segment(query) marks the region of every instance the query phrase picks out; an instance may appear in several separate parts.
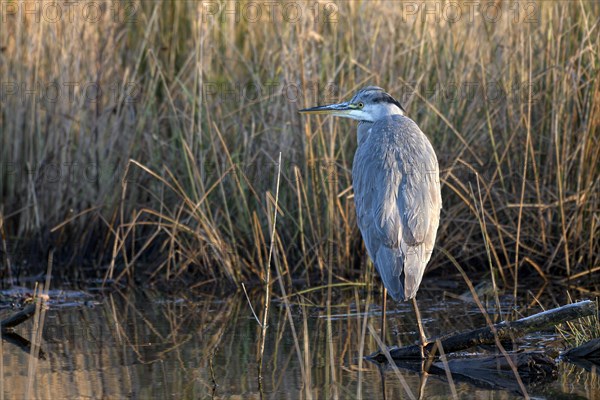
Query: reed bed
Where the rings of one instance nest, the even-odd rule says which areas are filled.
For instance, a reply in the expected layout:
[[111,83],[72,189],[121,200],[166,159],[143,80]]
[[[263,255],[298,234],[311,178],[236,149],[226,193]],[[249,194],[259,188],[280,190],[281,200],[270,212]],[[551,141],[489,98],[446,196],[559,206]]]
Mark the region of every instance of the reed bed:
[[[449,253],[471,274],[491,273],[502,287],[517,287],[520,277],[574,278],[585,282],[600,265],[599,231],[600,122],[600,5],[592,1],[519,3],[496,1],[497,13],[478,9],[457,19],[444,1],[432,12],[414,11],[408,2],[284,2],[268,12],[260,2],[81,2],[59,18],[43,5],[39,15],[25,11],[35,2],[9,2],[3,11],[0,37],[0,76],[3,78],[0,117],[0,210],[5,275],[54,246],[57,257],[74,268],[62,273],[81,276],[83,260],[106,278],[192,279],[197,285],[239,285],[265,278],[275,211],[272,264],[286,285],[370,281],[371,271],[356,225],[349,172],[356,143],[354,123],[332,119],[301,119],[297,108],[349,98],[357,88],[375,83],[397,97],[431,140],[440,161],[444,200],[437,244],[429,269],[454,272]],[[281,170],[278,202],[275,204],[276,181]]]

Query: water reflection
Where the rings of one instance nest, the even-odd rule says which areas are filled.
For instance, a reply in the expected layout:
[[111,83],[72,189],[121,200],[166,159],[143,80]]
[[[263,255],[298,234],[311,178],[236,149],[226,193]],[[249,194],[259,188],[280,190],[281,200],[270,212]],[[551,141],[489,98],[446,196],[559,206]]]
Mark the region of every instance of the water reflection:
[[[320,295],[290,299],[291,318],[287,316],[285,302],[275,301],[271,309],[263,370],[262,394],[259,390],[257,375],[260,330],[243,295],[227,297],[204,295],[200,298],[167,298],[157,292],[114,292],[102,297],[94,308],[72,301],[68,307],[53,306],[47,311],[41,348],[46,359],[39,359],[35,373],[28,368],[30,354],[4,336],[0,369],[5,398],[24,398],[28,382],[32,382],[35,398],[188,398],[247,399],[330,398],[385,399],[408,398],[409,391],[416,398],[450,398],[454,394],[483,399],[520,398],[514,391],[478,387],[459,379],[450,380],[442,374],[423,375],[420,368],[381,366],[365,361],[364,356],[376,351],[380,314],[370,295],[355,291],[334,297],[328,308]],[[482,326],[484,319],[475,304],[457,298],[434,302],[420,301],[427,335],[431,336]],[[569,394],[599,399],[600,385],[597,369],[587,371],[572,364],[560,363],[558,379],[541,387],[528,387],[529,394],[548,398]],[[390,309],[386,344],[408,344],[417,341],[414,317],[408,304],[400,304]],[[32,324],[28,322],[15,329],[24,339],[31,338]],[[256,310],[263,310],[258,292],[251,300]],[[421,298],[440,299],[434,292]],[[545,335],[544,344],[557,337]],[[535,338],[531,338],[531,347],[537,346]],[[508,305],[501,313],[512,311]]]

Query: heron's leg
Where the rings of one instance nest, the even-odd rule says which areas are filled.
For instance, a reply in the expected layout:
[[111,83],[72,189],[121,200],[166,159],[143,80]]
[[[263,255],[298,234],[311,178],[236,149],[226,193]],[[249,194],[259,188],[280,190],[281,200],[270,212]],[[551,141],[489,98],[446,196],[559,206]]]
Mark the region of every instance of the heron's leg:
[[386,341],[385,339],[386,323],[386,318],[387,294],[387,290],[384,286],[382,297],[382,305],[381,326],[381,340],[384,345]]
[[419,390],[418,395],[418,399],[421,400],[425,398],[425,389],[429,374],[425,371],[423,369],[423,372],[420,377]]
[[381,382],[381,391],[383,400],[386,400],[386,384],[385,373],[383,368],[383,364],[378,364],[378,369],[380,374]]
[[420,341],[420,346],[421,358],[425,359],[424,348],[427,344],[427,339],[425,335],[422,323],[420,312],[415,298],[412,298],[412,303],[416,318],[419,331]]

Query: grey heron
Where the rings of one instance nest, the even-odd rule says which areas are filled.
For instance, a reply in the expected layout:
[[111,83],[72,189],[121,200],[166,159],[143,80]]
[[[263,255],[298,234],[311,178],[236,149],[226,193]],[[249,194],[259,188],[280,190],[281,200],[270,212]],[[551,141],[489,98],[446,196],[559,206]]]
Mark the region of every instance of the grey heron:
[[325,114],[358,120],[358,146],[354,158],[352,170],[354,197],[358,225],[368,253],[382,279],[384,285],[382,317],[382,336],[385,329],[385,303],[386,291],[397,301],[411,300],[416,314],[420,337],[422,357],[426,340],[415,298],[427,264],[431,257],[439,224],[442,201],[441,196],[438,161],[431,143],[414,121],[407,116],[401,104],[380,87],[369,86],[359,90],[350,101],[304,109],[298,112],[309,114]]

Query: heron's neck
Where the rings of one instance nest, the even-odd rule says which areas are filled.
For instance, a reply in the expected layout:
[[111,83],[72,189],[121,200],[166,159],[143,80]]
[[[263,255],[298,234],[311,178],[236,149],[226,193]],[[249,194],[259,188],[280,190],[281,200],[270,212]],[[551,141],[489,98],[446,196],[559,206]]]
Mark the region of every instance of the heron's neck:
[[395,104],[387,104],[387,106],[384,114],[385,116],[389,116],[396,115],[405,116],[405,112]]
[[358,139],[358,143],[359,147],[362,144],[369,134],[371,128],[374,123],[370,121],[359,121],[357,132]]

